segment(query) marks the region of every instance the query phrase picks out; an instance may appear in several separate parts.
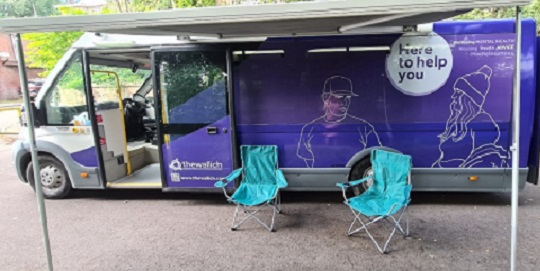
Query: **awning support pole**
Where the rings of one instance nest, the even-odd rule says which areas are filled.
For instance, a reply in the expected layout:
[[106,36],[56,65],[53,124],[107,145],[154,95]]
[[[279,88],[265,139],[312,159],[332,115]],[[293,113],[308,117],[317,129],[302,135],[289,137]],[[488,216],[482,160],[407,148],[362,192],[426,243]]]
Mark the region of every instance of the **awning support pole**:
[[33,163],[33,169],[35,188],[38,206],[43,233],[43,239],[46,251],[48,270],[53,271],[53,267],[51,250],[48,232],[46,210],[42,192],[42,187],[39,164],[34,131],[34,113],[30,102],[28,88],[26,71],[24,57],[23,48],[20,34],[16,34],[16,50],[18,65],[21,89],[26,116],[28,129],[28,141],[30,146],[32,163]]
[[520,122],[520,73],[521,51],[521,20],[520,7],[516,6],[516,26],[515,30],[516,34],[515,61],[513,89],[512,104],[513,111],[512,114],[512,139],[511,152],[512,168],[511,213],[511,271],[516,270],[517,229],[518,224],[519,180],[519,166]]

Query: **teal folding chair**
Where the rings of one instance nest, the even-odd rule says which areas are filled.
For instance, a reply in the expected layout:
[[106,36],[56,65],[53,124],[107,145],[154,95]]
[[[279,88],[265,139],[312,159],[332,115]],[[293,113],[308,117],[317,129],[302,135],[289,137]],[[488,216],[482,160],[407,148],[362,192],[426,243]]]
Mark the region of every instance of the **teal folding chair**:
[[[381,253],[385,253],[389,243],[397,230],[405,236],[409,235],[407,209],[410,199],[410,194],[412,188],[410,174],[411,170],[412,160],[410,156],[397,153],[380,150],[373,150],[371,153],[371,161],[373,169],[373,175],[357,180],[346,183],[338,183],[337,186],[341,187],[345,199],[344,203],[349,206],[352,212],[355,217],[348,230],[348,237],[365,229],[365,231]],[[382,248],[368,230],[368,226],[380,221],[384,221],[394,226],[393,229],[387,240]],[[372,178],[373,183],[363,194],[350,198],[347,197],[346,190],[351,187],[359,185]],[[403,217],[406,221],[406,229],[404,230],[400,223]],[[360,222],[361,226],[355,229],[356,222]],[[362,218],[367,219],[366,223]]]
[[[277,146],[253,146],[245,145],[241,147],[241,156],[243,167],[235,170],[222,180],[215,183],[214,186],[223,188],[224,194],[229,202],[237,205],[233,218],[231,229],[235,230],[249,218],[253,218],[272,233],[276,214],[281,212],[279,189],[287,187],[287,182],[281,170],[278,169]],[[272,216],[270,224],[264,223],[260,218],[256,216],[262,208],[266,206],[272,208]],[[241,175],[243,175],[240,185],[231,196],[228,195],[225,187]],[[237,222],[237,217],[241,207],[245,216]]]

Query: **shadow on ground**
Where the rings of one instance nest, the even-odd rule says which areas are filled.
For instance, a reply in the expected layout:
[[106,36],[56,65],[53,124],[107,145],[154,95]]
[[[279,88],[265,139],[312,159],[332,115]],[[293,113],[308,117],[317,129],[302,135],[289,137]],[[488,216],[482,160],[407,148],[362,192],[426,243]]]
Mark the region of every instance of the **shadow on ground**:
[[[162,192],[161,190],[138,190],[93,190],[81,190],[75,191],[70,198],[75,199],[120,200],[195,200],[202,204],[225,203],[226,201],[223,193]],[[413,192],[412,197],[412,205],[433,204],[448,205],[446,204],[459,205],[507,205],[511,203],[510,193],[462,193],[454,192],[450,193],[434,192]],[[284,204],[289,203],[322,203],[335,204],[344,202],[341,192],[293,192],[287,191],[282,193],[282,201]]]

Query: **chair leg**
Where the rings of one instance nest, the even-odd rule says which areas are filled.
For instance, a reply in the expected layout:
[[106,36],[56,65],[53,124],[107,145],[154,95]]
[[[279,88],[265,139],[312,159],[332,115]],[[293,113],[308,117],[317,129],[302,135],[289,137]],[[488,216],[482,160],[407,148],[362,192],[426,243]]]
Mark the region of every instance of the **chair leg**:
[[406,233],[405,231],[407,238],[409,235],[409,217],[408,212],[406,209],[406,213],[405,216],[406,214],[405,220],[406,218]]
[[233,216],[233,219],[231,225],[231,230],[233,230],[233,231],[237,229],[239,225],[235,225],[236,220],[240,206],[238,203],[237,206]]
[[274,205],[270,205],[270,206],[272,209],[272,216],[271,223],[269,231],[272,232],[274,231],[274,227],[275,219],[276,214],[280,213],[281,211],[278,206]]
[[281,204],[280,192],[278,192],[276,199],[276,207],[279,215],[280,214],[282,213]]
[[[242,224],[250,218],[254,219],[257,222],[263,226],[272,233],[274,230],[275,218],[276,214],[280,211],[276,205],[276,201],[272,203],[268,203],[261,205],[257,206],[256,210],[251,210],[250,207],[238,204],[236,210],[234,214],[232,223],[231,230],[236,230]],[[258,217],[255,215],[265,206],[271,207],[272,212],[272,216],[270,224],[265,223]],[[243,209],[243,213],[246,215],[237,223],[237,218],[239,211],[240,205]]]
[[394,235],[396,231],[396,227],[394,227],[386,242],[385,241],[384,249],[383,247],[382,252],[378,244],[377,242],[377,246],[380,252],[384,254],[385,253],[389,243]]
[[[383,216],[376,217],[372,219],[365,217],[370,221],[366,223],[360,218],[361,214],[357,213],[352,210],[355,217],[348,230],[348,235],[350,236],[363,230],[367,233],[368,236],[375,245],[378,251],[383,254],[386,253],[388,246],[396,231],[398,230],[405,235],[408,234],[408,224],[405,232],[399,223],[404,214],[406,214],[406,207],[400,216],[397,220],[392,216],[385,217]],[[392,230],[388,237],[387,237],[383,247],[376,241],[372,234],[368,231],[368,226],[377,222],[383,220],[387,222],[392,225]],[[357,220],[362,226],[354,230],[352,230],[356,222]],[[389,217],[392,221],[388,220]]]
[[[388,223],[397,228],[401,234],[405,236],[405,237],[409,236],[409,220],[408,216],[407,207],[405,207],[402,211],[400,216],[399,216],[397,220],[396,219],[395,217],[390,215],[384,219],[388,222]],[[400,223],[403,217],[405,218],[406,224],[406,229],[404,230]],[[389,218],[392,220],[391,222],[389,219]]]
[[[371,240],[375,245],[377,249],[380,253],[385,254],[390,241],[394,235],[396,231],[396,227],[393,227],[392,231],[386,240],[384,247],[381,248],[380,244],[379,246],[379,242],[377,242],[373,236],[369,231],[367,227],[368,225],[377,222],[373,220],[366,224],[360,219],[358,219],[363,226],[360,228],[358,229],[364,229],[367,234]],[[358,230],[354,232],[358,232],[360,230]],[[380,219],[376,219],[374,220],[378,220]]]
[[362,227],[358,228],[353,231],[350,230],[352,230],[354,225],[355,225],[356,221],[360,220],[359,219],[358,217],[355,217],[352,223],[351,223],[347,233],[348,236],[350,236],[356,233],[361,231],[361,230],[365,228]]
[[[354,211],[355,210],[351,208],[351,210],[355,218],[351,224],[348,231],[348,235],[350,236],[361,231],[362,230],[366,229],[370,224],[375,223],[381,219],[383,218],[381,217],[377,217],[373,219],[369,219],[369,217],[365,217],[370,221],[368,223],[364,223],[361,218],[361,214]],[[354,224],[355,226],[356,221],[359,221],[362,225],[362,226],[352,231]]]

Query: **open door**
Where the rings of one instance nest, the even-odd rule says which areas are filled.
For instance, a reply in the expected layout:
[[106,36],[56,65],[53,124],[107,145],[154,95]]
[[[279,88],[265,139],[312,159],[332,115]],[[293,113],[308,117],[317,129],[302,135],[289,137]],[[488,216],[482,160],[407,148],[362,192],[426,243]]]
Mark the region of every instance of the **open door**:
[[226,50],[190,50],[174,51],[168,50],[157,50],[153,52],[155,96],[157,100],[157,110],[158,131],[163,187],[170,190],[182,188],[212,188],[214,183],[229,174],[233,167],[230,128],[230,117],[227,105],[227,71]]

